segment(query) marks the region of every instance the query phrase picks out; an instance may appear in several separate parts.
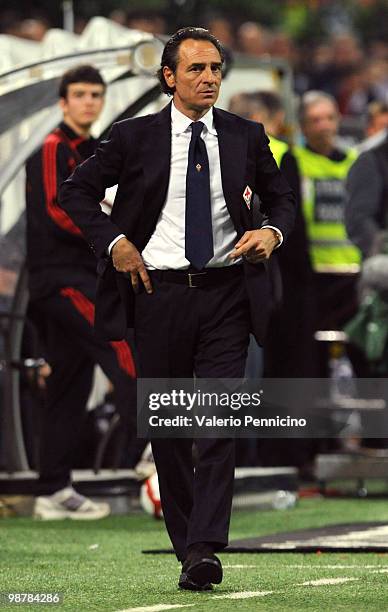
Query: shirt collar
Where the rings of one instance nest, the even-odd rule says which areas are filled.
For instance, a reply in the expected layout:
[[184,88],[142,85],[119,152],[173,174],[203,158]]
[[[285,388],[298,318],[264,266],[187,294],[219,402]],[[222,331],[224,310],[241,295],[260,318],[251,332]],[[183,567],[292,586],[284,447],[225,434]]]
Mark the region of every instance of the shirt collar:
[[82,142],[86,140],[89,140],[84,137],[79,135],[67,124],[63,121],[61,121],[58,127],[59,127],[70,140],[78,140]]
[[[171,109],[171,126],[173,134],[181,134],[187,131],[192,122],[192,120],[188,117],[182,113],[175,107],[174,102],[172,102]],[[214,127],[213,108],[210,108],[204,116],[200,119],[204,124],[207,131],[217,136],[217,132]]]

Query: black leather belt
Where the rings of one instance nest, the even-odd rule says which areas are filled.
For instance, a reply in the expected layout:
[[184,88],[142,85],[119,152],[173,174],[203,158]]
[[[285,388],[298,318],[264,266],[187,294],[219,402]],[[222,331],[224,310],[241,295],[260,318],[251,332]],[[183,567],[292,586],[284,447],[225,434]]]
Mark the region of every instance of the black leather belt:
[[186,285],[190,288],[212,286],[224,282],[241,275],[243,271],[243,266],[238,264],[229,266],[216,268],[207,268],[199,272],[198,271],[186,270],[147,270],[151,278],[156,278],[161,281]]

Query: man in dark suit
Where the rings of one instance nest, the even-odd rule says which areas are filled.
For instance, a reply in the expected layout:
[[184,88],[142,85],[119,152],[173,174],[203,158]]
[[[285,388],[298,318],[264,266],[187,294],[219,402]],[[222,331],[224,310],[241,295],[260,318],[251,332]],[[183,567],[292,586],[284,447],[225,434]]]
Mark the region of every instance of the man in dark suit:
[[[198,378],[239,378],[243,376],[250,328],[262,340],[267,318],[268,284],[264,262],[292,228],[294,217],[294,199],[273,158],[262,126],[214,108],[221,82],[223,55],[220,43],[206,29],[185,27],[171,37],[164,48],[159,75],[163,92],[173,95],[173,102],[159,113],[114,124],[108,141],[101,145],[94,156],[78,168],[62,187],[61,205],[84,231],[90,245],[100,260],[100,277],[96,310],[96,324],[111,337],[119,338],[134,320],[141,376],[152,378],[191,378],[194,372]],[[222,580],[222,566],[214,552],[227,546],[234,473],[234,441],[230,439],[197,439],[195,473],[192,462],[192,441],[187,439],[153,439],[152,446],[158,472],[164,518],[177,556],[183,565],[179,587],[201,591]],[[110,220],[101,213],[98,203],[106,187],[116,183],[118,190]],[[253,229],[251,202],[255,191],[260,196],[268,225],[259,229]]]

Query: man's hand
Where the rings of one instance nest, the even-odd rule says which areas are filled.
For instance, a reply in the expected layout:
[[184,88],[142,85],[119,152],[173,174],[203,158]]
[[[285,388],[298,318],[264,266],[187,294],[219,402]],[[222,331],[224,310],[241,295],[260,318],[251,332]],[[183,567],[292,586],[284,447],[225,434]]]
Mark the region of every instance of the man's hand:
[[125,238],[123,237],[115,243],[112,249],[111,254],[114,268],[119,272],[130,274],[131,282],[135,293],[139,293],[139,275],[148,294],[153,291],[151,282],[143,261],[139,252],[133,244]]
[[275,231],[269,228],[246,231],[238,242],[230,255],[230,259],[235,259],[240,256],[242,256],[250,263],[257,263],[261,261],[269,259],[272,252],[278,243],[278,239]]

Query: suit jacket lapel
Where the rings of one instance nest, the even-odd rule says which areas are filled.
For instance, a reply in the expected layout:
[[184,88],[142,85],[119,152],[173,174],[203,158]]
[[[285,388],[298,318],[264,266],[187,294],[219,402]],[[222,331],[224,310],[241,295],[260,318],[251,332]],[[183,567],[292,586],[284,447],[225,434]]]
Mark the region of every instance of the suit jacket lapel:
[[[143,129],[141,152],[145,183],[146,218],[143,218],[146,240],[148,240],[154,229],[166,198],[170,174],[171,146],[171,102],[161,112],[156,114],[151,122]],[[214,108],[214,120],[218,136],[223,192],[228,210],[236,229],[239,234],[250,225],[250,213],[243,198],[247,151],[247,135],[246,130],[241,129],[241,124],[236,122],[232,116],[220,110]]]
[[169,182],[170,170],[171,148],[171,102],[160,112],[155,115],[153,119],[142,132],[142,144],[141,148],[142,164],[144,169],[145,189],[145,198],[147,215],[153,222],[154,227],[165,201]]
[[214,108],[214,121],[218,136],[222,183],[224,196],[229,213],[237,230],[241,229],[242,220],[245,216],[249,217],[250,213],[242,197],[245,186],[244,182],[246,171],[247,145],[247,134],[245,130],[241,128],[241,124],[237,123],[232,116]]

